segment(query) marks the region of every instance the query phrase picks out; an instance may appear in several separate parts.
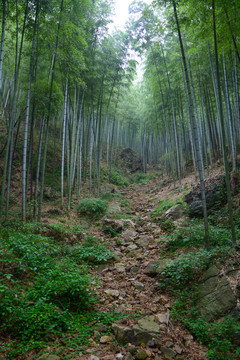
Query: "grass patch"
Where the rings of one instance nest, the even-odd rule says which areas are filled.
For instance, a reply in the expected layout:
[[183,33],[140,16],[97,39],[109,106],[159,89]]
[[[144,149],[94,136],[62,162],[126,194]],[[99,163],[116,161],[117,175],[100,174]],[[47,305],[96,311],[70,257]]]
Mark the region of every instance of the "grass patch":
[[89,217],[100,218],[100,217],[105,215],[107,211],[107,201],[100,198],[87,198],[80,201],[77,208],[80,215],[86,216]]
[[109,179],[111,183],[121,188],[127,187],[129,184],[130,183],[128,178],[122,174],[119,170],[115,169],[112,169],[111,172]]
[[159,220],[164,213],[172,207],[180,204],[184,209],[185,205],[181,199],[182,198],[169,199],[171,198],[165,198],[167,199],[162,200],[154,211],[152,211],[151,215],[154,220]]
[[151,174],[140,173],[136,174],[133,178],[133,180],[136,184],[143,185],[147,184],[149,181],[156,178],[156,175]]
[[[96,321],[109,323],[114,319],[122,315],[112,315],[93,312],[93,306],[98,299],[95,290],[98,285],[98,280],[89,275],[89,266],[107,261],[113,258],[113,254],[95,239],[88,237],[80,244],[78,239],[78,244],[64,241],[66,233],[70,233],[73,238],[82,237],[81,229],[60,225],[60,231],[56,226],[48,227],[31,224],[20,226],[16,223],[16,227],[0,227],[0,331],[2,338],[11,336],[11,342],[0,349],[0,355],[4,357],[13,358],[26,353],[31,350],[44,348],[48,342],[58,338],[69,339],[66,343],[70,343],[76,337],[74,348],[79,349],[96,326]],[[49,238],[48,231],[52,232]]]
[[[192,219],[190,222],[178,228],[173,234],[165,236],[162,240],[165,244],[166,250],[173,251],[180,248],[202,247],[205,243],[205,231],[203,221],[201,220]],[[231,230],[220,225],[216,226],[209,224],[210,246],[220,246],[231,245]],[[239,229],[236,229],[237,237],[239,237]]]
[[193,304],[193,297],[195,288],[191,287],[174,293],[177,298],[170,313],[172,317],[181,321],[184,325],[198,341],[208,347],[208,351],[207,358],[211,360],[224,360],[226,359],[235,360],[239,359],[240,353],[239,339],[240,329],[240,323],[239,319],[228,316],[217,321],[212,322],[208,322],[201,316],[199,316],[198,309],[195,308]]
[[194,251],[187,254],[180,255],[180,256],[174,259],[169,261],[159,275],[159,282],[157,287],[161,288],[165,288],[176,289],[181,288],[185,285],[198,278],[202,273],[202,272],[208,268],[209,264],[219,259],[226,258],[229,254],[231,247],[216,247],[209,251],[202,249],[198,251]]

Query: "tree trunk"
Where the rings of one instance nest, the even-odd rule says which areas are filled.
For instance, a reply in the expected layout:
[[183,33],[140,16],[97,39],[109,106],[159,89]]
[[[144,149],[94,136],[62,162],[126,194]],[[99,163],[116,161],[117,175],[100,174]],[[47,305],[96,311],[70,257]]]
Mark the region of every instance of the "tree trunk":
[[200,182],[201,190],[201,194],[203,206],[204,219],[205,231],[205,235],[206,247],[209,248],[209,235],[208,222],[207,213],[206,200],[205,191],[204,178],[203,165],[201,160],[200,147],[196,122],[193,105],[192,95],[191,90],[189,78],[187,65],[182,39],[177,13],[175,0],[172,0],[173,2],[174,15],[175,17],[177,28],[181,51],[185,75],[189,101],[191,118],[192,122],[194,137],[198,166]]
[[225,170],[225,175],[227,191],[228,206],[229,212],[229,218],[232,234],[232,241],[234,245],[236,244],[236,240],[235,227],[233,217],[233,211],[232,204],[231,191],[230,184],[229,169],[227,157],[226,143],[225,128],[223,116],[222,100],[221,91],[220,80],[219,65],[218,58],[217,37],[216,30],[215,9],[215,2],[216,1],[212,0],[213,18],[213,30],[214,34],[215,56],[216,66],[217,80],[217,84],[219,100],[220,121],[222,133],[223,151],[224,162]]

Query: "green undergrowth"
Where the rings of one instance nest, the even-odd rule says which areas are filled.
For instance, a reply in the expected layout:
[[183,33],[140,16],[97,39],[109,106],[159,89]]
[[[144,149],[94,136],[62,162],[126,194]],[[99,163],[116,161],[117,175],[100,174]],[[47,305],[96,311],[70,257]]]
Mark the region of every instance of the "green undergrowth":
[[[42,348],[52,339],[63,338],[68,334],[69,339],[77,335],[79,347],[87,340],[87,336],[93,329],[93,321],[110,321],[107,314],[93,312],[93,306],[98,300],[95,290],[99,285],[97,279],[89,275],[89,267],[109,261],[113,258],[113,254],[96,239],[86,235],[77,225],[64,228],[63,224],[46,225],[32,224],[21,225],[17,223],[12,227],[5,226],[0,228],[0,331],[2,338],[10,336],[12,341],[0,350],[8,357],[13,359],[18,355],[33,349]],[[88,323],[91,318],[92,324]],[[111,315],[115,319],[116,315]]]
[[185,254],[182,254],[175,258],[176,259],[169,260],[164,268],[159,274],[159,281],[156,287],[163,288],[177,289],[199,278],[203,271],[207,269],[211,263],[220,259],[224,259],[228,257],[231,247],[225,246],[220,247],[216,247],[208,251],[206,249],[202,249],[197,251],[193,251]]
[[105,215],[107,211],[107,201],[100,198],[87,198],[80,200],[77,209],[80,215],[88,217],[92,217],[96,219],[101,217]]
[[208,347],[207,358],[211,360],[238,360],[240,357],[239,337],[240,333],[240,318],[236,318],[229,315],[216,321],[208,322],[201,316],[199,316],[199,312],[194,303],[195,286],[183,290],[175,291],[175,296],[177,299],[174,303],[171,312],[171,317],[182,322],[183,324],[200,343]]
[[167,198],[161,201],[160,202],[156,209],[152,211],[151,215],[154,221],[155,220],[159,220],[160,216],[161,218],[163,214],[172,207],[173,207],[179,204],[180,205],[181,205],[183,209],[186,206],[182,200],[182,196],[176,198],[175,199]]
[[[164,236],[160,241],[165,244],[166,251],[173,251],[180,248],[202,247],[205,243],[205,231],[203,221],[198,219],[192,219],[178,228],[174,233]],[[210,243],[211,246],[220,246],[231,245],[231,230],[221,225],[213,225],[209,223],[209,227]],[[240,233],[239,229],[236,228],[237,237],[239,237]]]
[[[240,358],[240,348],[239,344],[240,326],[240,318],[228,316],[217,321],[207,322],[200,314],[195,302],[195,296],[197,289],[196,285],[201,276],[211,265],[215,263],[223,266],[228,260],[235,259],[237,255],[236,249],[232,248],[231,237],[231,231],[222,221],[216,222],[211,218],[209,222],[210,242],[210,249],[206,250],[204,246],[205,241],[203,220],[193,219],[182,225],[174,232],[165,236],[160,240],[163,246],[161,249],[162,255],[166,257],[170,256],[175,258],[167,260],[165,264],[161,269],[158,276],[157,288],[161,291],[165,290],[171,293],[175,299],[171,312],[171,317],[177,319],[183,323],[183,324],[199,342],[207,346],[208,350],[207,358],[213,360],[223,360],[225,359],[236,360]],[[239,239],[239,229],[236,227],[237,237]]]
[[143,185],[147,184],[149,181],[156,178],[156,175],[152,174],[139,173],[135,175],[134,174],[133,180],[136,184]]
[[127,187],[130,183],[130,181],[128,177],[122,172],[119,169],[115,168],[111,170],[111,175],[110,173],[109,179],[110,183],[111,183],[121,188]]

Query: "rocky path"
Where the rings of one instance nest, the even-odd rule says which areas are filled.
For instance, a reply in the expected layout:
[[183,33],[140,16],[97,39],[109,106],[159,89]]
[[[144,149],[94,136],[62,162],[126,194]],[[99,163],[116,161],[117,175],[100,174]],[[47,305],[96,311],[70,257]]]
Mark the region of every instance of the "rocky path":
[[[104,326],[95,335],[87,351],[87,355],[82,355],[78,359],[89,360],[108,360],[121,359],[125,360],[138,359],[151,359],[202,360],[206,359],[206,349],[193,340],[192,336],[179,324],[169,319],[169,313],[173,300],[168,294],[160,293],[156,288],[156,279],[152,276],[152,263],[156,260],[160,260],[159,244],[158,240],[161,235],[161,231],[157,225],[151,221],[150,213],[154,206],[154,200],[157,189],[156,184],[153,180],[150,184],[141,186],[135,184],[134,189],[128,188],[123,192],[124,199],[129,201],[133,214],[132,218],[127,220],[109,220],[121,227],[124,225],[118,240],[108,238],[104,235],[106,241],[110,242],[110,246],[116,256],[116,262],[98,268],[97,273],[101,282],[101,287],[97,290],[101,301],[97,306],[98,310],[108,312],[113,311],[138,314],[138,318],[134,320],[126,316],[118,323],[113,325],[113,332],[110,336],[105,333],[106,330]],[[100,343],[95,340],[100,337]]]

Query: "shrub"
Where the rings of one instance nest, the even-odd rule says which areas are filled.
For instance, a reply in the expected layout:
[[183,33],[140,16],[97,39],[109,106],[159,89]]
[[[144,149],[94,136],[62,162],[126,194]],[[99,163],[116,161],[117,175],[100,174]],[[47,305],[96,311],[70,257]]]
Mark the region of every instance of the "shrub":
[[114,254],[104,246],[96,244],[96,240],[95,239],[91,237],[87,237],[86,241],[84,242],[82,246],[75,246],[72,252],[72,255],[77,262],[86,262],[92,264],[97,264],[101,263],[106,262],[114,257]]
[[160,228],[164,231],[167,232],[171,232],[175,229],[175,225],[173,220],[169,219],[159,219]]
[[[172,234],[164,238],[163,241],[165,242],[167,250],[175,250],[179,248],[197,246],[197,247],[202,246],[205,242],[205,230],[203,222],[198,220],[192,219],[188,225],[180,227]],[[214,246],[218,246],[231,245],[231,230],[224,228],[220,226],[214,226],[209,224],[210,245]]]
[[111,183],[120,187],[125,187],[129,185],[129,180],[118,171],[116,170],[112,170],[111,172],[110,179],[109,179]]
[[167,197],[167,199],[160,201],[159,205],[157,207],[151,214],[153,219],[157,220],[160,217],[169,209],[174,206],[178,204],[182,205],[183,208],[184,204],[180,199],[176,198],[177,199],[168,199]]
[[160,288],[164,288],[168,287],[173,288],[182,288],[182,286],[190,282],[202,273],[209,265],[214,259],[219,258],[223,258],[227,256],[231,247],[220,247],[214,249],[210,251],[205,250],[201,250],[196,252],[189,252],[191,253],[181,255],[175,259],[169,261],[169,262],[160,274],[160,281],[158,285]]
[[81,215],[85,215],[85,216],[98,218],[102,216],[106,213],[107,209],[107,201],[99,198],[87,198],[80,201],[78,206],[78,210]]
[[13,334],[20,337],[24,340],[28,340],[39,339],[44,336],[48,333],[53,333],[55,332],[60,334],[63,331],[67,330],[68,326],[67,311],[61,311],[54,305],[50,303],[46,303],[43,299],[39,299],[36,303],[32,304],[24,303],[17,307],[12,315],[12,317],[16,320],[14,324],[13,330]]
[[155,175],[151,174],[139,173],[134,176],[134,182],[140,185],[144,185],[148,183],[151,180],[155,178]]
[[193,293],[193,288],[179,292],[178,294],[179,298],[175,302],[171,311],[172,317],[180,320],[184,325],[196,338],[200,342],[208,347],[208,351],[207,358],[213,360],[217,360],[231,359],[229,360],[239,359],[240,351],[237,340],[240,330],[240,324],[239,319],[236,319],[230,316],[227,316],[219,321],[210,323],[205,321],[203,317],[198,316],[198,310],[191,306],[191,296]]

